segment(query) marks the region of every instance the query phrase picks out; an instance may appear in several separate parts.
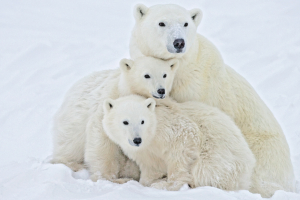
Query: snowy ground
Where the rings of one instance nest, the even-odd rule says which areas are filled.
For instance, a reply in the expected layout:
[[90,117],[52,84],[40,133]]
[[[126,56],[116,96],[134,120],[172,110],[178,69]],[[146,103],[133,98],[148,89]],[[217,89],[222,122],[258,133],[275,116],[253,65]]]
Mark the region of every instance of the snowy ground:
[[[129,36],[134,22],[132,11],[135,1],[57,0],[46,1],[30,0],[25,1],[7,0],[0,0],[0,195],[0,199],[6,200],[11,199],[129,199],[245,199],[261,199],[260,195],[252,194],[247,191],[227,192],[212,187],[204,187],[191,190],[186,188],[178,192],[161,191],[144,187],[134,181],[121,185],[99,180],[96,184],[89,180],[87,171],[73,172],[64,165],[53,165],[48,163],[52,149],[51,129],[52,117],[62,102],[64,94],[75,81],[94,71],[118,67],[119,60],[129,56]],[[300,187],[300,45],[300,0],[264,0],[223,1],[211,0],[187,0],[183,1],[173,0],[172,3],[179,4],[189,9],[196,7],[201,8],[205,15],[197,31],[209,38],[220,50],[226,62],[247,79],[254,87],[270,108],[282,126],[289,144],[299,191]],[[271,198],[275,200],[300,199],[300,194],[279,191]],[[163,2],[159,0],[153,1],[143,1],[148,6]],[[168,3],[172,1],[162,1]]]

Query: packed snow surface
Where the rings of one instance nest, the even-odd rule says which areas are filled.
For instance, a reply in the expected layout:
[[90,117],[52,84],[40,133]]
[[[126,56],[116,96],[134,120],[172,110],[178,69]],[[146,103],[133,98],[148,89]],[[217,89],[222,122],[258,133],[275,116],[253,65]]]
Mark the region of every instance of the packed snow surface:
[[[75,173],[62,164],[53,165],[49,163],[52,152],[52,142],[51,131],[52,117],[61,104],[65,93],[75,81],[94,71],[118,67],[119,60],[125,57],[129,58],[129,38],[134,22],[132,11],[135,1],[65,0],[40,1],[34,0],[21,1],[13,0],[1,0],[0,5],[0,195],[0,200],[21,199],[35,200],[46,199],[176,199],[241,199],[246,200],[261,199],[260,195],[246,191],[228,192],[210,187],[202,187],[194,189],[182,188],[182,191],[170,192],[144,187],[137,182],[133,181],[120,185],[105,181],[92,182],[88,177],[88,172],[84,170]],[[198,31],[212,41],[222,53],[225,62],[246,78],[253,86],[272,111],[284,130],[289,145],[299,193],[300,187],[300,27],[300,0],[290,0],[245,0],[241,1],[193,0],[177,1],[148,0],[141,3],[149,6],[160,3],[175,3],[190,9],[197,7],[203,10],[204,16]],[[277,191],[271,200],[300,199],[300,194]]]

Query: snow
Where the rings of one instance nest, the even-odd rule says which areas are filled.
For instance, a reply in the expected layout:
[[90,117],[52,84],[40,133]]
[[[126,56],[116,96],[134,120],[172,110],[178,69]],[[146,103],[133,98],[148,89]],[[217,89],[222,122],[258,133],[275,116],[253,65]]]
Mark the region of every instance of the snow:
[[[88,172],[84,170],[75,173],[62,164],[55,165],[49,164],[52,151],[51,125],[53,115],[60,105],[66,92],[75,81],[94,71],[118,67],[119,60],[125,57],[129,58],[129,38],[134,22],[132,11],[135,1],[57,0],[45,1],[29,0],[25,1],[15,0],[6,1],[2,0],[0,4],[0,150],[0,199],[112,199],[218,199],[261,199],[260,195],[246,191],[228,192],[210,187],[204,187],[193,189],[184,188],[177,192],[162,191],[141,186],[138,182],[133,181],[120,185],[105,181],[95,183],[88,179]],[[297,188],[300,192],[300,47],[300,0],[267,0],[263,1],[255,0],[236,1],[232,0],[187,0],[183,1],[173,0],[172,3],[181,5],[189,9],[197,7],[203,9],[204,15],[198,31],[212,41],[221,52],[226,63],[232,67],[249,81],[267,104],[282,126],[291,150],[291,156],[297,181]],[[300,194],[277,191],[271,200],[300,199]],[[142,2],[148,6],[160,3],[167,3],[171,1],[149,0]]]

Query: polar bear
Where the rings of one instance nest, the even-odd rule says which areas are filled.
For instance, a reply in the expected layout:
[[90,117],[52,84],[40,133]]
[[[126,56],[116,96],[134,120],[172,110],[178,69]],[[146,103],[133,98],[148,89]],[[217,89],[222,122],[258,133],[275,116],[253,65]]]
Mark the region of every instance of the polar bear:
[[226,190],[235,190],[248,189],[251,184],[251,176],[255,163],[255,159],[250,149],[241,132],[232,119],[224,113],[218,109],[199,102],[192,102],[178,103],[170,101],[176,106],[159,106],[155,108],[156,104],[155,100],[151,98],[147,99],[137,95],[129,95],[116,100],[108,99],[104,102],[103,108],[104,112],[104,116],[102,121],[105,132],[111,140],[121,147],[125,154],[139,165],[141,172],[140,184],[153,187],[160,189],[175,190],[179,190],[184,184],[188,184],[192,187],[207,186],[211,186]]
[[[123,183],[131,179],[139,180],[139,170],[136,164],[126,157],[123,154],[119,147],[110,140],[103,131],[101,124],[103,110],[102,109],[104,99],[109,98],[113,99],[131,94],[139,94],[147,97],[154,96],[161,99],[167,97],[172,87],[173,80],[178,66],[176,59],[165,61],[149,57],[141,57],[134,61],[125,59],[121,60],[119,69],[97,72],[78,81],[69,91],[66,95],[64,102],[54,117],[53,138],[53,163],[63,163],[75,171],[87,166],[90,172],[92,181],[96,181],[101,178],[105,179],[118,183]],[[129,82],[134,86],[129,88]],[[107,157],[107,155],[115,155],[112,157]]]
[[198,26],[202,17],[202,12],[198,9],[187,10],[177,5],[156,5],[149,8],[139,3],[134,10],[134,15],[136,22],[132,32],[130,44],[130,53],[132,60],[142,56],[151,56],[166,60],[174,58],[178,58],[179,62],[179,68],[173,83],[173,88],[170,94],[177,102],[198,101],[218,108],[233,118],[238,127],[240,128],[256,158],[257,162],[253,175],[251,192],[255,193],[259,193],[264,197],[269,197],[273,195],[276,190],[295,191],[295,184],[293,168],[290,157],[290,151],[284,134],[280,126],[271,112],[252,87],[246,80],[231,68],[225,64],[219,52],[213,44],[204,37],[196,32]]

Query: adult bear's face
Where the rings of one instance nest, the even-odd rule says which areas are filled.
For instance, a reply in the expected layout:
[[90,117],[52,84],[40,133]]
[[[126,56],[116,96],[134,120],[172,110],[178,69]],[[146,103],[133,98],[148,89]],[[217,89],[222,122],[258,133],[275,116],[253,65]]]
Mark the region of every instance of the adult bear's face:
[[159,5],[153,6],[149,8],[143,5],[137,5],[134,12],[136,20],[135,35],[137,42],[138,47],[144,55],[160,57],[160,55],[172,54],[173,58],[175,53],[176,55],[174,56],[179,57],[186,53],[194,42],[196,35],[196,31],[202,17],[202,12],[198,9],[194,9],[189,11],[179,6],[170,4],[168,5]]

